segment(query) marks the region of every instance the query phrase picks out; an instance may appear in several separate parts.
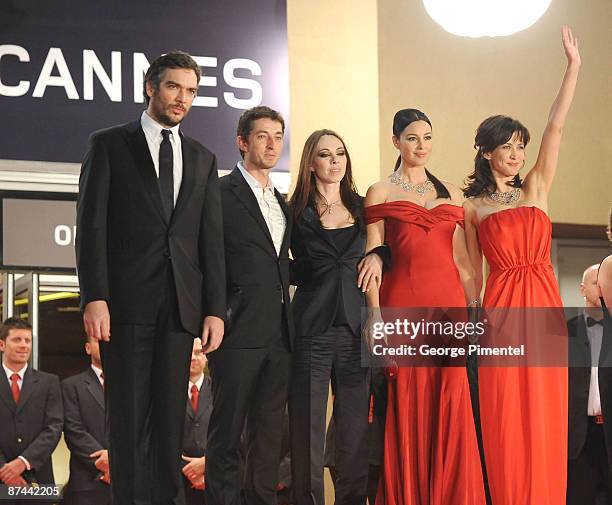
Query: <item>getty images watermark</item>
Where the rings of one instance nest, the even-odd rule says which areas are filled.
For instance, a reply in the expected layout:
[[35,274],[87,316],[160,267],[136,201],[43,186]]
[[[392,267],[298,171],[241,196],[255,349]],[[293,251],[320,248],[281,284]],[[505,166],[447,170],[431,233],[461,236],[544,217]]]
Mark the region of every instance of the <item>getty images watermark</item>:
[[502,347],[494,346],[490,347],[474,343],[468,343],[464,346],[451,341],[451,345],[445,345],[422,343],[418,344],[398,343],[392,346],[387,344],[391,337],[401,337],[414,341],[429,337],[446,337],[459,340],[467,338],[467,342],[477,340],[485,335],[487,319],[475,322],[447,321],[428,321],[423,318],[419,321],[415,321],[404,318],[388,322],[380,321],[372,321],[372,353],[377,357],[415,356],[419,355],[424,357],[437,356],[448,356],[453,358],[470,355],[485,356],[525,356],[525,345],[521,344],[517,346],[508,345]]
[[[480,366],[509,366],[548,367],[585,366],[586,361],[583,343],[568,337],[567,321],[579,313],[580,309],[551,307],[535,308],[531,307],[495,308],[477,309],[433,307],[421,308],[386,308],[364,311],[364,345],[361,362],[365,366],[387,366],[389,361],[398,366],[465,366],[467,358],[476,357]],[[609,363],[602,366],[612,366],[612,351]]]

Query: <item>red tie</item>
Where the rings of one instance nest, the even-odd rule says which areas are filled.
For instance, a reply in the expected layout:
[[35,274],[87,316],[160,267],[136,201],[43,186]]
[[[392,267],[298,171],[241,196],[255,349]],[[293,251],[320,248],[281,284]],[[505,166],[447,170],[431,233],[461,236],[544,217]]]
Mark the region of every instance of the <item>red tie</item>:
[[13,373],[10,378],[12,383],[11,386],[12,395],[14,400],[16,404],[18,404],[20,396],[20,389],[18,383],[18,381],[20,377],[17,373]]
[[197,412],[199,397],[199,391],[196,385],[194,383],[191,388],[191,403],[194,413],[198,413]]

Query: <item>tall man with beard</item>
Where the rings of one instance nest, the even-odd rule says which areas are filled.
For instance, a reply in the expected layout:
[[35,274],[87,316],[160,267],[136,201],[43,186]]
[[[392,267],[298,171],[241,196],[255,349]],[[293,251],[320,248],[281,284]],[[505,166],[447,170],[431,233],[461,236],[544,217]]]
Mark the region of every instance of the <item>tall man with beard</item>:
[[82,167],[77,212],[78,231],[76,247],[84,325],[87,334],[100,340],[105,376],[105,389],[109,426],[109,449],[112,494],[115,505],[184,504],[184,495],[180,469],[182,440],[190,357],[194,337],[200,336],[207,353],[217,348],[223,338],[225,310],[225,274],[221,209],[215,156],[198,142],[179,132],[179,125],[189,112],[197,92],[200,75],[199,66],[188,54],[176,51],[161,56],[152,63],[145,76],[144,95],[147,106],[138,121],[93,133]]
[[[242,496],[246,504],[275,505],[284,412],[286,403],[293,329],[289,309],[289,239],[291,235],[292,218],[282,197],[272,184],[269,173],[279,160],[283,147],[284,121],[278,112],[263,106],[245,111],[238,122],[237,143],[242,159],[231,173],[221,179],[227,283],[227,329],[222,346],[208,357],[212,380],[213,406],[209,428],[206,467],[206,505],[239,505]],[[243,483],[240,469],[239,444],[245,421],[247,450]]]

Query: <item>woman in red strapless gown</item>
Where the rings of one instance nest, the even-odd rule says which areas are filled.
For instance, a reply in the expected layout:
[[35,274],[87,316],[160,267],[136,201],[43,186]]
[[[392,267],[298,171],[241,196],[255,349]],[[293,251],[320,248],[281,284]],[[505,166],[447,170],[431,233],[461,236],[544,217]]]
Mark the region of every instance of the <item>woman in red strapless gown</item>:
[[[529,131],[519,122],[506,116],[492,116],[481,123],[476,134],[475,146],[478,150],[474,172],[470,175],[465,193],[470,199],[464,204],[468,247],[478,274],[482,272],[482,255],[486,256],[490,269],[483,302],[484,307],[563,307],[550,258],[551,223],[546,213],[547,197],[556,168],[562,128],[574,94],[580,61],[577,44],[569,28],[564,27],[562,39],[568,63],[561,88],[551,110],[536,163],[523,182],[517,174],[524,163],[524,148],[529,140]],[[566,500],[568,396],[567,387],[567,367],[481,367],[479,371],[479,394],[483,443],[489,486],[493,505],[564,505]]]
[[[366,198],[366,219],[368,223],[368,249],[387,242],[392,252],[392,268],[385,273],[379,293],[367,292],[369,307],[466,307],[466,285],[470,284],[471,267],[464,244],[462,198],[457,189],[436,179],[423,167],[431,149],[431,125],[425,114],[408,108],[397,113],[394,119],[394,142],[402,154],[391,180],[380,182],[371,187]],[[385,431],[384,462],[376,505],[485,505],[484,489],[466,370],[462,367],[398,367],[388,381],[388,404]],[[459,270],[454,258],[455,254],[459,259]],[[475,297],[474,286],[468,296]]]

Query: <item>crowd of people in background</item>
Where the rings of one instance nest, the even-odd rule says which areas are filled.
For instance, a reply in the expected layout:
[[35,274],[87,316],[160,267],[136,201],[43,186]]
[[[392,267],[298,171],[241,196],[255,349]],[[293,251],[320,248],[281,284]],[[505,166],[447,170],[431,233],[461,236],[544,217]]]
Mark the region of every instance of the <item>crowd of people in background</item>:
[[[330,468],[338,505],[501,505],[607,504],[612,498],[611,453],[612,371],[602,364],[612,332],[612,256],[586,270],[580,287],[586,310],[568,322],[570,348],[578,342],[591,353],[581,366],[569,367],[443,367],[363,366],[363,353],[372,343],[369,329],[385,307],[562,307],[550,256],[551,230],[547,199],[556,171],[562,132],[574,94],[581,61],[576,38],[566,26],[561,34],[567,65],[559,93],[553,102],[535,165],[521,178],[530,132],[516,118],[489,116],[477,128],[475,166],[462,189],[436,177],[426,166],[433,147],[433,125],[426,114],[416,109],[400,109],[393,119],[392,141],[399,154],[392,176],[372,185],[363,198],[354,184],[349,150],[339,133],[325,128],[311,133],[303,147],[295,189],[288,201],[274,188],[269,175],[282,155],[285,127],[281,114],[263,105],[243,112],[237,127],[236,143],[241,159],[230,174],[218,179],[215,154],[178,130],[196,95],[201,69],[187,53],[171,52],[153,61],[145,77],[146,109],[137,121],[93,133],[82,168],[77,214],[77,259],[89,368],[64,380],[31,368],[32,327],[16,317],[4,321],[0,336],[4,374],[0,378],[0,479],[7,487],[54,483],[51,456],[63,431],[70,454],[70,478],[64,490],[64,503],[89,504],[325,505],[324,467]],[[326,426],[329,383],[334,393],[332,422]],[[483,256],[490,265],[482,304]]]

